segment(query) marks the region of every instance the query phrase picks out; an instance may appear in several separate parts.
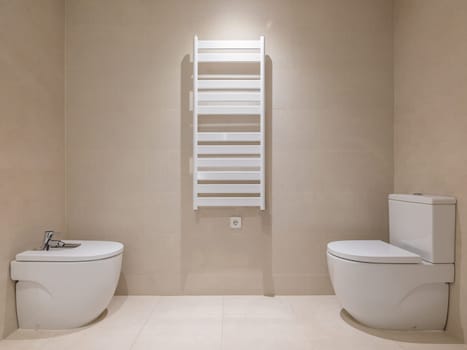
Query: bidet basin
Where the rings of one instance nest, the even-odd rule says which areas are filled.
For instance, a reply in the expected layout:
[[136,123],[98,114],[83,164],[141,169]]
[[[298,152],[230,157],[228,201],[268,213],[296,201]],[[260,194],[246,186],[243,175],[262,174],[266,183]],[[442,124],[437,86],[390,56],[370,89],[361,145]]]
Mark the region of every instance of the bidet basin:
[[11,262],[11,278],[16,281],[16,298],[19,327],[25,329],[67,329],[83,326],[98,317],[108,305],[115,291],[120,275],[124,245],[118,242],[100,241],[63,241],[67,244],[78,245],[72,248],[52,248],[48,250],[32,250],[23,252],[16,255],[16,260]]

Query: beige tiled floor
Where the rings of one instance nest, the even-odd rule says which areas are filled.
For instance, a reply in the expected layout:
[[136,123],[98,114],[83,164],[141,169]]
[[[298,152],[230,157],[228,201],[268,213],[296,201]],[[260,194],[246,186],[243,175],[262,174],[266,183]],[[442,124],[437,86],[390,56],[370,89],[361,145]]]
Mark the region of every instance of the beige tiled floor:
[[419,349],[434,350],[467,350],[467,346],[441,332],[386,332],[370,330],[352,321],[341,309],[334,296],[284,296],[274,297],[252,296],[178,296],[171,297],[141,296],[120,297],[114,298],[105,315],[89,326],[69,331],[36,331],[18,330],[0,343],[0,349],[55,350],[93,349],[106,350],[188,349],[257,350],[327,350],[331,349],[388,350],[415,350]]

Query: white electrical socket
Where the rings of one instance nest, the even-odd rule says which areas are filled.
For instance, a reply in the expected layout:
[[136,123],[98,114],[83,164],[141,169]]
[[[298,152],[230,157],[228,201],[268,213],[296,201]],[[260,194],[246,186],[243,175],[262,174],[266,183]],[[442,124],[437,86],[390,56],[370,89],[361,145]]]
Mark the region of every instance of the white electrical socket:
[[230,217],[230,228],[233,229],[241,229],[242,227],[242,218],[240,217]]

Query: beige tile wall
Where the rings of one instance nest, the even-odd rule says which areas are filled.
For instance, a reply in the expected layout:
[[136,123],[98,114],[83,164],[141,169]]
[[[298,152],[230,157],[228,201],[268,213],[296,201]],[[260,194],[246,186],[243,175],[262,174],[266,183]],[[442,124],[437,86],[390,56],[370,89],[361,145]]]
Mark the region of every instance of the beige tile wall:
[[[126,243],[125,262],[119,292],[136,294],[231,293],[330,293],[323,250],[328,240],[352,238],[387,238],[386,194],[392,191],[392,1],[165,1],[71,1],[67,3],[67,129],[69,231],[76,238],[113,239]],[[2,107],[0,134],[0,263],[0,337],[16,327],[13,284],[9,279],[8,263],[16,252],[38,244],[41,231],[47,228],[64,229],[63,72],[64,52],[63,1],[1,0],[0,5],[0,103]],[[456,283],[452,291],[448,331],[463,337],[467,312],[465,301],[463,222],[467,220],[463,200],[467,198],[466,137],[467,48],[465,43],[467,7],[463,0],[395,0],[395,190],[402,192],[418,191],[456,195],[459,200],[457,234]],[[190,56],[192,34],[197,33],[203,38],[252,38],[264,33],[267,39],[269,95],[268,174],[268,210],[264,213],[248,209],[191,210],[191,184],[188,166],[191,149],[191,116],[187,107],[191,71]],[[229,215],[243,215],[244,230],[236,232],[226,228]]]
[[[362,238],[387,239],[387,195],[393,188],[393,136],[392,1],[386,0],[247,0],[141,1],[119,0],[75,0],[67,2],[67,150],[68,232],[75,238],[121,240],[126,247],[119,293],[142,294],[331,293],[325,258],[325,245],[330,240]],[[191,153],[191,115],[188,108],[188,96],[190,88],[192,40],[194,33],[201,38],[255,38],[262,34],[266,36],[268,63],[268,210],[262,213],[254,209],[204,209],[192,212],[189,160]],[[239,232],[227,228],[230,215],[242,215],[245,227]]]
[[14,285],[9,276],[9,262],[20,251],[39,245],[43,229],[64,230],[65,199],[64,192],[65,183],[64,140],[64,3],[60,0],[0,0],[0,267],[0,339],[16,327]]
[[440,1],[434,0],[401,0],[395,2],[395,178],[395,190],[402,192],[421,192],[453,195],[458,198],[456,250],[456,282],[451,291],[451,304],[448,325],[448,330],[459,336],[463,336],[467,327],[467,289],[465,275],[467,267],[465,259],[467,252],[465,225],[467,225],[467,63],[467,2],[463,0]]

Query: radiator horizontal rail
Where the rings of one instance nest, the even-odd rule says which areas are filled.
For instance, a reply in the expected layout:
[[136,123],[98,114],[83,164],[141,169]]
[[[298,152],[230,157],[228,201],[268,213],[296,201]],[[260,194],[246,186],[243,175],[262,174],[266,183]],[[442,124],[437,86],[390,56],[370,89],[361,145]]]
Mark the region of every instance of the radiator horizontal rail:
[[257,145],[199,145],[198,148],[198,154],[203,155],[250,155],[259,154],[261,151],[261,147]]
[[247,207],[259,207],[261,204],[261,199],[258,197],[198,197],[195,201],[198,206],[211,207],[240,207],[238,206]]
[[259,181],[261,178],[261,173],[258,171],[199,171],[198,174],[197,179],[201,181],[217,181],[215,180],[222,181]]
[[198,141],[205,142],[217,142],[215,141],[222,142],[252,142],[256,141],[257,142],[261,141],[261,134],[258,132],[198,132]]
[[213,92],[209,91],[202,91],[198,93],[198,102],[229,102],[234,101],[243,102],[245,101],[260,102],[261,96],[260,92],[247,92],[249,91],[243,92],[234,91],[232,92],[219,91]]
[[259,62],[261,57],[259,53],[198,53],[198,61],[201,62]]
[[261,158],[231,158],[199,158],[195,161],[198,167],[221,167],[219,168],[226,167],[261,167]]
[[242,194],[260,193],[262,187],[258,184],[198,184],[197,188],[197,192],[200,193],[213,194],[218,193],[229,194],[231,193]]
[[198,106],[198,114],[201,115],[256,115],[260,114],[260,106],[209,106],[206,105],[202,106]]
[[260,89],[262,83],[258,80],[235,80],[221,79],[217,80],[214,79],[210,80],[198,80],[197,85],[199,89]]
[[260,79],[260,75],[254,74],[198,74],[198,80],[209,79],[256,79],[256,80]]
[[258,40],[198,40],[198,49],[259,49],[261,46],[261,42]]

